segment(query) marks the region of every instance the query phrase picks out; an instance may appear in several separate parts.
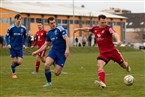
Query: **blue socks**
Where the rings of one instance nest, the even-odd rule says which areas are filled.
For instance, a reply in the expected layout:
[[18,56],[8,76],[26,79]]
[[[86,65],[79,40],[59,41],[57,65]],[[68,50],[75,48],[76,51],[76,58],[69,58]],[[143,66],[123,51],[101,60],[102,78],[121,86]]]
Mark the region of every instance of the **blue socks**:
[[16,70],[15,69],[18,65],[19,67],[19,63],[15,62],[11,65],[12,73],[15,73]]
[[45,69],[45,75],[48,83],[51,83],[51,73],[50,69]]

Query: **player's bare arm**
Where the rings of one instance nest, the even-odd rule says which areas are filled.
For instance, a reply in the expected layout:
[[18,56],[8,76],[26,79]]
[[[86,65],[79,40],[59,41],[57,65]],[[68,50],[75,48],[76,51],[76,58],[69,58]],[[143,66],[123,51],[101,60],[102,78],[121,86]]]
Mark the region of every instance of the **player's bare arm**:
[[86,27],[82,28],[76,28],[74,29],[74,33],[76,33],[78,31],[83,31],[88,32],[90,28],[91,27]]
[[51,43],[47,42],[45,42],[40,49],[37,50],[32,53],[33,57],[34,56],[40,52],[43,51],[48,48],[48,45],[49,47]]
[[25,50],[27,48],[24,44],[23,47]]
[[6,46],[8,47],[6,48],[9,48],[10,50],[11,46],[10,44]]
[[34,46],[31,46],[31,48],[34,48]]
[[70,53],[69,48],[69,40],[68,36],[65,36],[64,38],[66,42],[66,45],[65,56],[68,57]]
[[34,48],[37,44],[38,46],[38,41],[37,43],[38,38],[36,34],[35,37],[36,35],[36,39],[32,45],[31,48]]
[[120,46],[122,42],[121,41],[119,36],[115,31],[112,35],[114,39],[115,38],[116,41],[119,46]]

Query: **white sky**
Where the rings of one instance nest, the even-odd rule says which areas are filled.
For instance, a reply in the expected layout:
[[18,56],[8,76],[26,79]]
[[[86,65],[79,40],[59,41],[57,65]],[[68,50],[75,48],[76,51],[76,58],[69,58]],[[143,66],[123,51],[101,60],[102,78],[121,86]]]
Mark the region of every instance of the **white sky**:
[[[75,7],[80,7],[81,9],[81,5],[84,5],[86,9],[92,10],[97,12],[105,9],[113,8],[117,8],[130,10],[134,13],[139,13],[144,12],[145,14],[145,0],[74,0],[74,2]],[[54,2],[51,4],[56,5],[62,5],[66,6],[70,5],[70,7],[72,7],[73,1],[73,0],[40,0],[42,1],[38,0],[12,0],[10,1],[19,2],[23,2],[21,1],[26,2]],[[2,0],[5,1],[7,0]]]
[[113,8],[111,7],[116,8],[131,10],[133,12],[137,13],[141,12],[145,12],[144,3],[144,1],[136,2],[131,2],[123,1],[125,2],[120,1],[119,3],[119,1],[115,2],[117,1],[113,2],[109,2],[105,1],[107,2],[84,2],[83,4],[81,3],[76,3],[76,5],[82,6],[80,5],[85,5],[85,8],[90,9],[96,11],[100,11],[106,9]]

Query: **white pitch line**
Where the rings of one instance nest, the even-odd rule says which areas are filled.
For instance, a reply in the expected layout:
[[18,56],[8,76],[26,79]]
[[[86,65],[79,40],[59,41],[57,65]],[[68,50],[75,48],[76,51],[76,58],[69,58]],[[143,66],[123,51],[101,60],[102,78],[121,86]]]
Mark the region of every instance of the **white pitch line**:
[[[68,74],[68,72],[63,72],[62,70],[61,74]],[[50,70],[53,72],[54,72],[54,70]]]

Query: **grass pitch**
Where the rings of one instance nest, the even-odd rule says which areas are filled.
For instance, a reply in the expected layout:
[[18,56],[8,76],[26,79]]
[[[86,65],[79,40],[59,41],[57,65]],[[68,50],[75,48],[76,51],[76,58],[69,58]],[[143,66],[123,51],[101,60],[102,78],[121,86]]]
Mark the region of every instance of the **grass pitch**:
[[[145,97],[145,53],[142,51],[140,51],[125,47],[126,48],[119,48],[119,49],[127,62],[128,61],[132,68],[132,69],[131,73],[126,72],[126,70],[122,69],[118,64],[111,61],[107,64],[105,68],[106,74],[106,82],[107,88],[103,89],[100,88],[95,86],[94,81],[94,80],[99,79],[97,78],[96,59],[98,55],[98,50],[96,47],[92,47],[78,48],[75,47],[71,48],[71,54],[66,63],[64,67],[63,72],[59,77],[54,76],[53,72],[52,74],[52,78],[53,84],[51,88],[43,88],[42,85],[46,83],[46,81],[44,73],[44,67],[42,62],[40,68],[40,73],[37,75],[32,75],[31,72],[35,71],[35,57],[31,56],[30,53],[35,49],[28,49],[25,53],[24,57],[23,64],[17,68],[17,72],[18,78],[16,79],[12,79],[11,76],[11,71],[10,66],[11,60],[9,56],[9,51],[6,49],[0,49],[0,97]],[[123,82],[123,77],[127,74],[132,74],[135,78],[135,83],[131,86],[126,86]],[[53,65],[51,69],[53,70]]]

